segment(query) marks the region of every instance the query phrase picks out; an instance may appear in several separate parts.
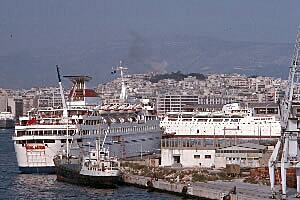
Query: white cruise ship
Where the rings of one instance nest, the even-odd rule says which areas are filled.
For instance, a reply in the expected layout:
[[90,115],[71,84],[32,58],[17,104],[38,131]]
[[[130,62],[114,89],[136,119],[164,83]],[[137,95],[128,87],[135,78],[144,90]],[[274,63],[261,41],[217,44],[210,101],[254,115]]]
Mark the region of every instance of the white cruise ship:
[[15,127],[15,132],[12,138],[17,158],[19,168],[22,173],[55,173],[55,166],[53,160],[54,156],[58,154],[62,147],[66,145],[71,145],[77,147],[81,151],[87,151],[87,144],[94,145],[96,139],[103,140],[107,130],[109,131],[106,140],[111,155],[121,158],[135,156],[156,151],[160,146],[161,130],[159,126],[159,122],[151,106],[145,104],[137,105],[129,105],[124,103],[120,105],[95,106],[98,99],[96,93],[92,90],[85,88],[85,83],[92,78],[85,76],[67,76],[74,84],[69,96],[69,102],[65,103],[61,84],[60,75],[59,80],[63,102],[63,108],[52,108],[41,110],[37,110],[33,109],[26,117],[20,117],[19,123]]
[[254,116],[251,110],[247,108],[241,108],[239,103],[224,104],[222,111],[218,112],[169,112],[160,123],[160,125],[164,130],[163,136],[170,137],[186,137],[209,138],[243,138],[247,139],[266,138],[276,138],[281,136],[281,130],[280,121],[275,119],[275,116],[268,115],[262,116]]

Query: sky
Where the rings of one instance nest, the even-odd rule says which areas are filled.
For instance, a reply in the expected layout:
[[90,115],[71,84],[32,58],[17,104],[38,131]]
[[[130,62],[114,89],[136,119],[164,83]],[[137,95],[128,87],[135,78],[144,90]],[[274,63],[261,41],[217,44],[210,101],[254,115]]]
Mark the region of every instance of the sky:
[[[300,15],[300,0],[283,1],[277,0],[253,0],[249,1],[233,0],[222,1],[218,0],[191,0],[187,1],[179,0],[126,0],[90,0],[86,1],[78,0],[53,0],[49,1],[35,0],[18,1],[14,0],[0,0],[0,75],[0,87],[29,87],[43,85],[42,80],[48,81],[48,76],[54,75],[48,73],[48,69],[56,64],[66,65],[72,63],[70,60],[75,58],[80,62],[80,57],[84,55],[97,45],[104,44],[108,41],[116,41],[116,47],[119,41],[130,40],[133,34],[137,34],[145,38],[164,35],[164,36],[175,35],[202,36],[231,41],[269,42],[274,43],[293,43],[299,23]],[[21,63],[28,57],[32,57],[41,70]],[[107,80],[104,76],[98,76],[99,82]],[[23,73],[27,76],[30,71],[33,77],[22,77]],[[117,48],[112,45],[106,48]],[[27,59],[29,63],[33,59]],[[72,71],[71,66],[67,70]],[[28,79],[36,79],[36,82]],[[11,80],[17,80],[13,84]],[[89,71],[89,67],[84,70]]]

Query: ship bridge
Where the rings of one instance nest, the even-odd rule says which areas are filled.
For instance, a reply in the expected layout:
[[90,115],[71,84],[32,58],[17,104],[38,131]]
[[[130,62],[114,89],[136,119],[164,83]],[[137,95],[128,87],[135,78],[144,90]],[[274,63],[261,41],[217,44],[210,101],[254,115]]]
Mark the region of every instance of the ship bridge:
[[99,103],[99,98],[95,91],[91,89],[87,89],[86,87],[86,83],[92,79],[91,77],[87,76],[64,76],[64,77],[69,79],[72,83],[72,88],[69,94],[69,100],[68,104],[71,106],[79,106],[94,105],[98,105]]

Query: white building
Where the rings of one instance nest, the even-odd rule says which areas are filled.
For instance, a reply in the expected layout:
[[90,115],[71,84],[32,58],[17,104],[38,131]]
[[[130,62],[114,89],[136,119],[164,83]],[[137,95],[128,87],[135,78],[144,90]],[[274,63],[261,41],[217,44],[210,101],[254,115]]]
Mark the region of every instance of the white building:
[[262,164],[265,153],[267,151],[267,147],[262,145],[251,143],[241,143],[243,144],[239,144],[231,146],[221,148],[216,150],[216,155],[215,160],[216,164],[215,167],[218,168],[225,168],[227,163],[228,164],[237,164],[241,166],[239,167],[249,167],[251,168],[260,167]]
[[267,166],[268,161],[270,156],[267,152],[267,146],[257,144],[253,143],[242,143],[234,145],[223,147],[217,147],[213,144],[207,145],[208,141],[204,139],[200,138],[166,138],[161,140],[161,166],[164,167],[170,166],[175,167],[192,167],[215,168],[225,168],[227,164],[235,164],[240,165],[240,167],[252,168],[264,166]]
[[209,168],[214,167],[215,163],[215,148],[211,146],[204,146],[199,139],[195,139],[173,138],[174,139],[168,138],[170,139],[162,139],[161,146],[161,166],[166,166],[189,167],[198,167]]

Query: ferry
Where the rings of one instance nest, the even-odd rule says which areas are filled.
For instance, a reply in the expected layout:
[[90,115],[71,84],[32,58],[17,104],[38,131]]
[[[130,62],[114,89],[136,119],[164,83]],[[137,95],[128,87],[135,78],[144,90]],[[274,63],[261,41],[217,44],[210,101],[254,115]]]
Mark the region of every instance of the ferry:
[[160,125],[164,130],[163,137],[184,137],[207,138],[243,138],[247,139],[266,138],[277,138],[281,136],[281,128],[280,121],[276,119],[276,115],[255,116],[250,108],[242,108],[239,103],[231,103],[223,106],[222,111],[216,112],[169,112],[160,123]]
[[[94,144],[97,137],[103,140],[105,131],[109,126],[109,130],[106,141],[111,155],[121,158],[132,157],[144,154],[149,154],[156,151],[160,148],[161,131],[155,111],[148,101],[144,101],[136,105],[126,104],[124,101],[118,105],[103,105],[99,104],[99,98],[93,89],[86,89],[86,83],[92,78],[87,76],[64,76],[72,81],[73,86],[70,92],[68,102],[65,101],[58,66],[57,68],[60,90],[63,107],[53,107],[46,109],[32,109],[27,116],[19,118],[19,122],[16,124],[14,134],[12,138],[19,168],[22,173],[55,173],[55,167],[53,159],[59,152],[61,148],[70,143],[76,146],[83,147],[86,153],[88,149],[83,144],[89,143]],[[124,99],[126,91],[125,85],[122,81],[122,91],[121,95]]]

